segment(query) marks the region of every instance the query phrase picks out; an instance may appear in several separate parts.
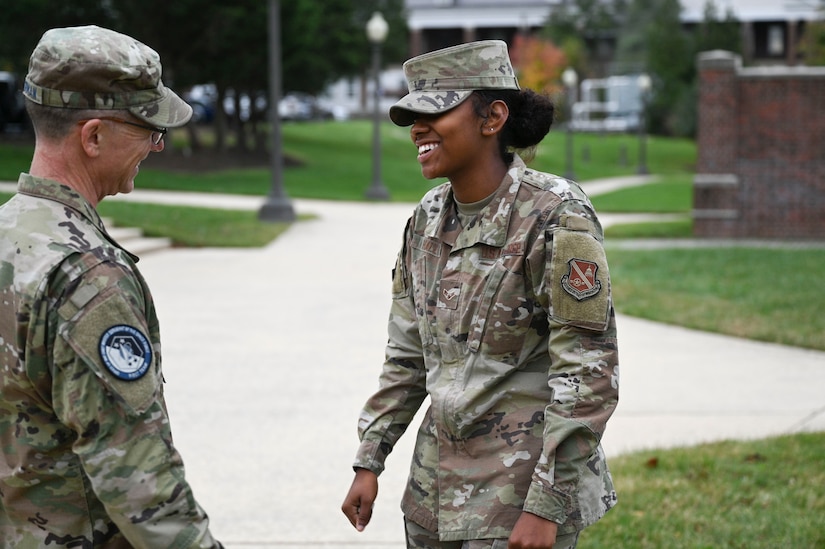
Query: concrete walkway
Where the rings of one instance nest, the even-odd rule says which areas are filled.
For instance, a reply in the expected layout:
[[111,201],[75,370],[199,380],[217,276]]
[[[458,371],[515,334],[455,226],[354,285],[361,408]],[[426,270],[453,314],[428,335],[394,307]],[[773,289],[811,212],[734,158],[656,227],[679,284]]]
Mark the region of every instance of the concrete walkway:
[[[399,506],[415,432],[407,433],[388,461],[372,522],[364,533],[357,533],[338,510],[352,478],[350,464],[357,445],[356,422],[360,406],[376,387],[385,343],[391,271],[411,204],[359,203],[293,200],[297,212],[317,215],[314,220],[292,224],[286,233],[264,249],[168,249],[146,254],[139,265],[154,293],[161,323],[167,396],[176,444],[182,453],[195,494],[212,518],[213,531],[230,548],[404,548]],[[731,338],[623,316],[618,318],[622,381],[621,402],[603,440],[608,456],[640,450],[686,445],[731,438],[750,439],[802,431],[825,430],[825,353]],[[188,196],[197,203],[258,209],[262,198]],[[172,200],[172,195],[138,191],[112,200]],[[607,225],[613,216],[602,216]]]
[[[294,224],[285,234],[263,250],[169,250],[148,255],[139,263],[155,294],[162,324],[168,397],[174,430],[198,498],[213,516],[215,532],[231,547],[337,547],[403,548],[401,516],[398,506],[405,481],[414,433],[408,433],[388,461],[372,523],[364,533],[355,533],[338,509],[352,478],[349,466],[356,447],[356,418],[363,401],[376,388],[386,335],[390,273],[411,205],[342,203],[294,200],[296,212],[315,214],[316,220]],[[805,430],[825,430],[825,354],[703,333],[622,316],[618,319],[623,380],[621,402],[604,439],[607,455],[731,438],[749,439]]]

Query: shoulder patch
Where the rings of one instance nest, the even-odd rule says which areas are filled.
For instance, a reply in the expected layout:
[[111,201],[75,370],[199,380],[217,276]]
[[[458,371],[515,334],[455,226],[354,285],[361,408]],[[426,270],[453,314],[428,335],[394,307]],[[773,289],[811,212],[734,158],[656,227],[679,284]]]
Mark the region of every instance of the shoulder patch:
[[604,250],[600,242],[588,232],[565,229],[561,228],[553,232],[552,255],[547,276],[547,282],[551,295],[551,316],[558,322],[587,329],[599,331],[605,330],[609,322],[611,306],[609,271]]
[[100,338],[99,345],[100,356],[107,369],[117,378],[128,381],[137,380],[144,376],[152,363],[152,348],[147,337],[139,330],[131,326],[125,325],[115,325],[104,331]]
[[562,276],[561,282],[562,288],[579,301],[596,296],[602,289],[601,281],[597,279],[598,264],[592,261],[577,258],[573,258],[568,261],[568,272]]

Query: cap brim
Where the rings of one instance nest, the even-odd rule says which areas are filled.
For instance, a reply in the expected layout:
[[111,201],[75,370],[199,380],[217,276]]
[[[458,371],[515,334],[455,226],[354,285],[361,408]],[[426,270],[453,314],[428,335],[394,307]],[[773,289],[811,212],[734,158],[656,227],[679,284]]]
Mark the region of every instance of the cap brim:
[[389,109],[389,116],[393,123],[399,126],[409,126],[413,124],[417,114],[436,114],[448,111],[462,103],[472,94],[474,90],[430,90],[426,91],[413,91],[402,98]]
[[134,115],[148,123],[154,126],[165,128],[173,128],[185,125],[192,117],[192,107],[183,100],[171,90],[160,84],[162,97],[159,101],[153,103],[131,107],[128,110]]

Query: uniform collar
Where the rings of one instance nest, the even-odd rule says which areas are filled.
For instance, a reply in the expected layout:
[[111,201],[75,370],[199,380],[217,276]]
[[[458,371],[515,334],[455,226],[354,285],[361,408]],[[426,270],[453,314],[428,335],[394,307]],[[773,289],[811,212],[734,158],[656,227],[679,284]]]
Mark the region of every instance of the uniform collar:
[[66,185],[50,179],[38,177],[22,172],[19,177],[17,191],[21,194],[49,200],[60,203],[76,212],[94,226],[114,245],[126,252],[135,262],[139,258],[121,247],[107,232],[99,214],[89,201],[77,191]]
[[456,214],[456,206],[452,189],[448,192],[442,209],[433,227],[436,232],[432,235],[451,245],[455,249],[470,247],[478,243],[501,248],[506,244],[509,224],[522,177],[526,167],[524,163],[519,157],[515,156],[500,184],[494,194],[493,198],[479,213],[469,227],[461,227]]

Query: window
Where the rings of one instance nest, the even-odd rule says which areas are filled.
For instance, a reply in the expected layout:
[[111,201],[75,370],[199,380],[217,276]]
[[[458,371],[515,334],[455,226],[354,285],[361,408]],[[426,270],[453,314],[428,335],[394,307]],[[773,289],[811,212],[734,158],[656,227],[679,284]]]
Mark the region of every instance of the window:
[[771,25],[768,29],[768,38],[767,49],[769,55],[779,57],[784,55],[785,48],[784,45],[784,28],[780,25]]

